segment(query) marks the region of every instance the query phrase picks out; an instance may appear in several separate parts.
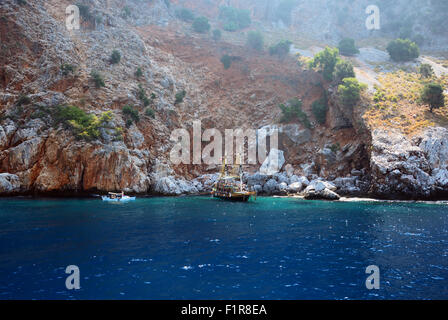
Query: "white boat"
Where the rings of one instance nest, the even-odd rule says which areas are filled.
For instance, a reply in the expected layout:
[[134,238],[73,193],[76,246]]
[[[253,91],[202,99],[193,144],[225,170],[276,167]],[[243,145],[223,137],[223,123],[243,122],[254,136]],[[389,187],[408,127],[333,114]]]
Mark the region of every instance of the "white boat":
[[132,201],[136,200],[136,197],[133,197],[127,196],[122,193],[112,193],[110,192],[108,196],[102,196],[102,200],[104,201],[111,202],[125,202]]

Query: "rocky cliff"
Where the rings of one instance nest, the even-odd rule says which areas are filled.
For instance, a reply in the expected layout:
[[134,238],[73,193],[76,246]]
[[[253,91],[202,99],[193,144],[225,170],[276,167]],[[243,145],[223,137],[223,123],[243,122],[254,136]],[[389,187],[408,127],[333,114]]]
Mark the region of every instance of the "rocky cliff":
[[371,186],[371,192],[379,197],[388,198],[392,195],[401,198],[434,198],[447,196],[448,176],[448,129],[439,127],[426,129],[427,130],[411,138],[405,136],[401,133],[393,130],[376,129],[372,133],[372,152],[371,165],[373,180]]

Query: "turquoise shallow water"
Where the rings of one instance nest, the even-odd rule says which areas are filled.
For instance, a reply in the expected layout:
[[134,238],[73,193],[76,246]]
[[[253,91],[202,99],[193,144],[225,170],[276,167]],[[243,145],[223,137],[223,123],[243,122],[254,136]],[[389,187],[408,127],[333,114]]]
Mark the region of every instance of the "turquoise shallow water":
[[[126,204],[106,203],[96,199],[0,199],[0,299],[315,299],[448,299],[448,205],[433,204],[389,203],[334,203],[282,198],[258,198],[255,203],[231,203],[204,197],[186,197],[182,198],[149,198]],[[70,291],[65,288],[65,267],[76,264],[80,269],[81,290]],[[380,290],[367,290],[365,268],[370,265],[377,265],[380,269]]]

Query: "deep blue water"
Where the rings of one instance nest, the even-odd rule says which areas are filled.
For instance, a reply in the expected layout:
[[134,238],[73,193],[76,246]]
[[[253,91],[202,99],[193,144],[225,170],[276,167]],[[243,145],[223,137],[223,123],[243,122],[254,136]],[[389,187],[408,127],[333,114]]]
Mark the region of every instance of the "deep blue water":
[[[107,203],[94,199],[0,199],[0,299],[384,299],[448,299],[448,206],[440,204],[390,203],[350,203],[308,202],[298,199],[258,198],[255,203],[231,203],[204,197],[138,199],[135,203],[121,204]],[[69,265],[78,265],[81,276],[81,290],[70,291],[65,288],[65,268]],[[380,290],[367,290],[365,268],[370,265],[377,265],[380,269]]]

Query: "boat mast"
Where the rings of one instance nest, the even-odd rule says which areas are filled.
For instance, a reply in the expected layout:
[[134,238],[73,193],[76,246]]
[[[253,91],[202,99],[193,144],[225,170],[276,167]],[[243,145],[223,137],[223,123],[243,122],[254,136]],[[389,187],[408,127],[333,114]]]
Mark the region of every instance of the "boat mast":
[[239,164],[239,168],[240,184],[240,191],[243,192],[243,183],[242,178],[243,174],[242,165],[242,157],[240,153],[239,158],[240,156]]
[[221,173],[219,179],[223,178],[225,176],[226,172],[226,167],[227,167],[226,163],[226,159],[224,156],[223,158]]

